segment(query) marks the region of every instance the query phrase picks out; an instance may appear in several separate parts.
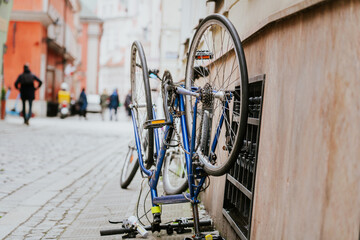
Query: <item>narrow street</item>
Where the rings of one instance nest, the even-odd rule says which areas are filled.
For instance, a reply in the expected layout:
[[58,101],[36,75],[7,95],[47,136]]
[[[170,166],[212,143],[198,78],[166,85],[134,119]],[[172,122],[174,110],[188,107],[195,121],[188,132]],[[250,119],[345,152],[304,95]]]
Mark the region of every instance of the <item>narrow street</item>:
[[0,166],[0,180],[1,184],[0,193],[0,238],[13,239],[22,236],[27,239],[38,239],[42,237],[58,237],[65,231],[67,226],[73,222],[82,210],[110,180],[119,175],[122,159],[127,148],[127,141],[132,135],[130,122],[125,118],[118,122],[102,122],[99,115],[89,115],[88,121],[74,117],[63,120],[56,118],[32,119],[30,127],[23,125],[21,118],[11,118],[5,123],[0,124],[1,139],[0,150],[1,157]]
[[[89,114],[88,120],[71,117],[63,120],[58,118],[36,118],[32,119],[29,126],[23,125],[21,119],[10,117],[0,124],[1,141],[0,148],[0,239],[121,239],[121,235],[104,237],[100,237],[99,230],[118,228],[120,225],[112,225],[108,223],[109,219],[123,219],[135,214],[137,202],[141,186],[141,175],[137,174],[134,180],[126,190],[120,189],[119,182],[120,171],[127,151],[128,142],[133,136],[131,120],[126,117],[124,112],[120,112],[120,119],[116,122],[102,121],[99,114]],[[163,223],[178,217],[190,217],[191,213],[188,204],[177,206],[170,205],[163,207]],[[167,233],[150,235],[149,239],[157,239]],[[170,239],[184,239],[179,234]],[[164,239],[169,239],[167,235]]]

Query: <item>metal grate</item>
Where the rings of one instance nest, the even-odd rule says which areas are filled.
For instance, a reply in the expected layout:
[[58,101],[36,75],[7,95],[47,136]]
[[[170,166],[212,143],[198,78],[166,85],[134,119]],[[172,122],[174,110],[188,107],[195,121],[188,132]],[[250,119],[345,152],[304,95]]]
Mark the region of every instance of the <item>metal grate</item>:
[[241,239],[246,240],[250,238],[250,233],[254,186],[257,158],[259,137],[260,133],[260,125],[262,105],[262,98],[264,89],[265,75],[260,75],[249,79],[249,96],[248,117],[247,130],[241,152],[234,166],[227,175],[225,187],[223,214],[233,228]]

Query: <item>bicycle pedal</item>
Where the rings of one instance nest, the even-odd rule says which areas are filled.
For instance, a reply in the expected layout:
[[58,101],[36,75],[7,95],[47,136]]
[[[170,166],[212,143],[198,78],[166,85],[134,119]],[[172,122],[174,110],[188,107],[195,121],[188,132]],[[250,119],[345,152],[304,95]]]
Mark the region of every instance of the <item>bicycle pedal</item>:
[[122,236],[122,239],[136,238],[137,233],[136,232],[132,232],[127,234],[126,234]]
[[147,120],[144,124],[144,129],[156,128],[160,128],[167,125],[171,125],[172,124],[171,122],[167,122],[166,119],[159,119],[155,120]]

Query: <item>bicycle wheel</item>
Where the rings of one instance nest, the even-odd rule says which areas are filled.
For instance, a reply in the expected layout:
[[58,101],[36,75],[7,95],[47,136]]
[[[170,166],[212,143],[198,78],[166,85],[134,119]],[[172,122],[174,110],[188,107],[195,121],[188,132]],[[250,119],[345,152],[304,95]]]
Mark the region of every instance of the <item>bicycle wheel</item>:
[[[219,14],[215,14],[207,17],[201,22],[193,38],[190,48],[187,61],[185,84],[187,89],[196,88],[200,91],[201,99],[198,103],[196,129],[196,143],[195,150],[203,164],[203,168],[208,174],[216,176],[222,175],[228,171],[236,160],[239,154],[246,129],[247,115],[247,98],[248,79],[246,61],[239,37],[232,23],[225,17]],[[186,113],[189,131],[191,130],[193,116],[194,98],[187,95],[186,100]]]
[[126,189],[131,182],[135,175],[139,167],[139,164],[138,159],[136,156],[136,150],[135,143],[131,143],[128,148],[129,148],[128,152],[125,159],[121,172],[120,179],[120,184],[121,188]]
[[[179,147],[171,148],[166,152],[163,174],[163,185],[165,193],[169,195],[179,194],[183,192],[188,188],[188,184],[186,164],[184,151]],[[177,139],[182,136],[177,136],[174,132],[171,144],[172,146],[183,139]],[[177,121],[176,120],[174,126],[179,127],[181,122]],[[179,134],[182,132],[178,130]],[[178,120],[180,119],[175,119]]]
[[144,164],[147,169],[151,167],[153,163],[154,139],[153,129],[144,129],[144,122],[153,118],[152,105],[147,66],[145,55],[142,46],[140,42],[136,41],[132,44],[131,53],[131,84],[132,100],[133,108],[135,115],[143,157]]

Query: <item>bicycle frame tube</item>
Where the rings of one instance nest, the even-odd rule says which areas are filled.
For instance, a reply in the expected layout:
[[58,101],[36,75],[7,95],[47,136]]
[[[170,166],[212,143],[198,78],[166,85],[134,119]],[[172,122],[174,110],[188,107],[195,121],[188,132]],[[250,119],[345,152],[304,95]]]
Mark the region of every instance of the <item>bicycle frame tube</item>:
[[[150,177],[149,183],[152,201],[152,206],[157,206],[159,201],[167,204],[172,203],[183,202],[188,198],[181,194],[169,196],[159,197],[157,195],[157,186],[168,146],[163,142],[170,143],[174,131],[173,126],[166,126],[162,142],[160,144],[159,135],[155,130],[155,140],[157,155],[156,168],[152,171],[146,169],[143,163],[143,160],[141,146],[135,114],[135,109],[131,110],[137,149],[141,170]],[[188,178],[189,190],[190,194],[188,196],[196,205],[197,201],[196,199],[200,192],[201,187],[205,181],[205,177],[202,177],[198,186],[195,185],[191,155],[195,145],[195,139],[189,139],[186,120],[186,117],[183,113],[180,118],[183,145],[186,152],[185,153],[186,167]],[[179,107],[179,112],[184,113],[185,109],[184,96],[179,93],[174,103]],[[196,99],[194,110],[194,114],[193,118],[195,124],[196,122],[196,114],[198,99]],[[193,126],[192,131],[196,131],[196,126]],[[174,118],[170,115],[171,122]],[[153,110],[154,116],[155,116],[154,108]]]
[[[155,171],[150,180],[150,184],[151,189],[156,189],[160,175],[163,163],[167,149],[167,146],[164,144],[162,144],[160,152],[158,158],[156,162],[156,167]],[[165,143],[170,141],[172,136],[173,130],[171,127],[167,126],[166,125],[164,136]]]
[[[155,142],[156,150],[156,154],[155,156],[157,157],[160,150],[159,137],[158,129],[156,129],[158,128],[154,129]],[[153,114],[154,119],[156,119],[156,113],[154,109],[155,108],[152,108]]]
[[[161,149],[159,154],[158,159],[156,162],[156,168],[153,175],[151,177],[149,184],[151,191],[151,192],[152,205],[155,206],[158,204],[154,204],[154,198],[157,197],[157,187],[160,176],[160,175],[162,168],[164,159],[166,154],[167,148],[168,147],[164,144],[162,144]],[[164,140],[168,143],[171,139],[172,134],[173,130],[171,127],[167,126],[166,127],[164,136]]]
[[194,137],[196,134],[196,123],[197,115],[196,117],[197,110],[198,98],[196,98],[193,112],[194,113],[193,118],[193,123],[191,139],[191,158],[194,152],[195,146],[195,137]]
[[215,150],[218,142],[218,138],[220,133],[220,131],[222,127],[224,119],[226,109],[228,108],[228,101],[225,101],[225,107],[224,107],[222,115],[220,119],[219,124],[217,128],[216,134],[215,134],[213,142],[211,147],[211,151],[213,154]]
[[140,164],[141,169],[146,175],[151,176],[152,174],[152,172],[146,169],[143,163],[143,160],[141,146],[140,139],[138,134],[138,130],[137,123],[135,117],[134,108],[131,109],[131,110],[133,125],[135,138],[137,150],[138,156],[139,166]]
[[[193,201],[194,198],[194,178],[193,174],[191,153],[189,154],[185,152],[185,157],[187,170],[189,187],[190,196]],[[181,115],[181,127],[183,138],[183,143],[184,147],[187,152],[190,152],[189,143],[188,133],[186,120],[186,116],[184,115],[185,114]],[[183,95],[178,95],[180,111],[185,112],[184,96]]]

